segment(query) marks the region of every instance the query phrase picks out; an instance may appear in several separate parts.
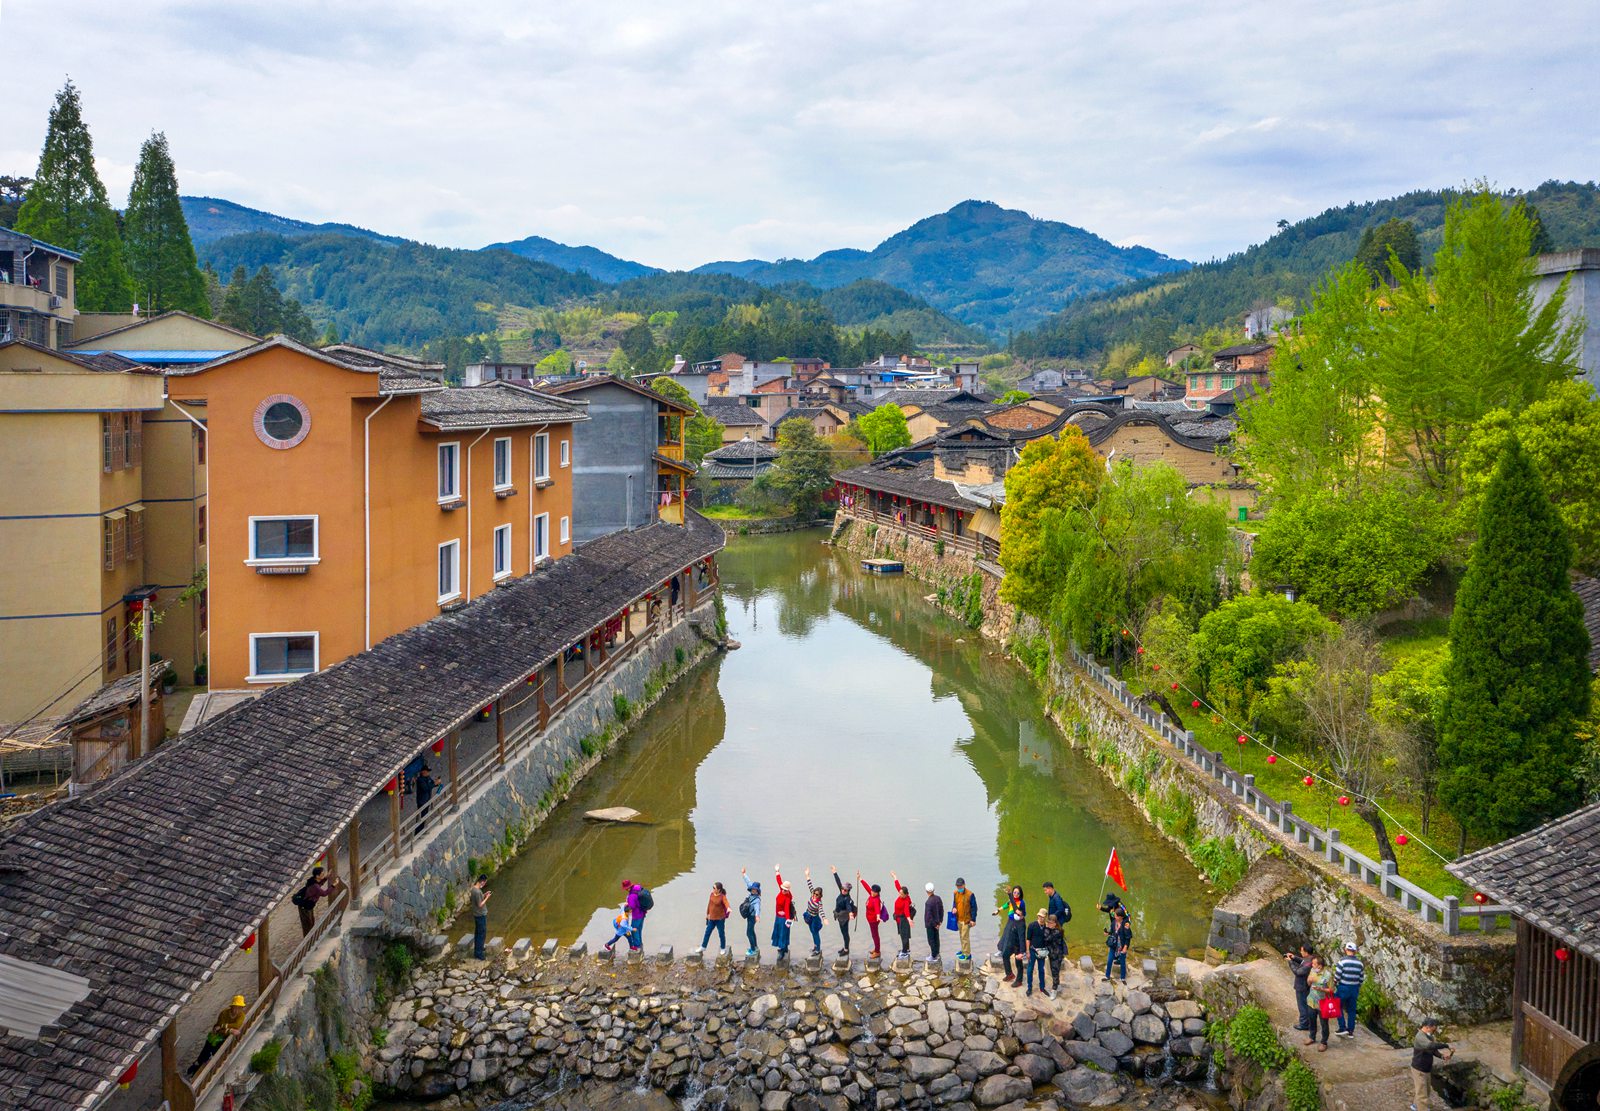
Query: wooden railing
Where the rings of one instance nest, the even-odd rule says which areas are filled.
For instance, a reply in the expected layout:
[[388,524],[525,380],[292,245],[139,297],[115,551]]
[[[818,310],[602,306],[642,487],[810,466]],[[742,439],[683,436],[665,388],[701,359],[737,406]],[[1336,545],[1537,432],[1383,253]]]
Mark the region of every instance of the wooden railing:
[[1174,746],[1194,769],[1222,784],[1234,797],[1237,806],[1250,811],[1287,837],[1302,851],[1320,857],[1430,923],[1439,924],[1449,936],[1459,935],[1464,923],[1474,923],[1483,934],[1497,930],[1500,916],[1509,918],[1510,908],[1496,905],[1461,905],[1457,896],[1439,896],[1398,875],[1394,862],[1374,860],[1342,842],[1338,828],[1324,829],[1294,813],[1292,802],[1276,800],[1255,786],[1254,774],[1243,774],[1227,766],[1220,751],[1212,751],[1197,743],[1191,730],[1179,730],[1166,715],[1127,691],[1127,685],[1074,646],[1070,651],[1076,665],[1122,706],[1123,710]]
[[957,550],[980,555],[979,544],[974,533],[957,533],[909,521],[901,522],[891,514],[878,512],[858,505],[844,510],[845,515],[866,522],[900,530],[908,534],[936,543],[942,541],[948,550]]

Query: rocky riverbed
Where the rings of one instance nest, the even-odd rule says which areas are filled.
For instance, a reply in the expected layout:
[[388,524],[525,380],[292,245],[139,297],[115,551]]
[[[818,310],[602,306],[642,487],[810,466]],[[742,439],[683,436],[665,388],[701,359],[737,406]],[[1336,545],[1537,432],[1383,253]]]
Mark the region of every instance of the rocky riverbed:
[[1211,1060],[1201,1005],[1165,978],[1132,988],[1096,981],[1089,972],[1069,968],[1058,999],[1026,998],[984,969],[968,974],[925,964],[903,972],[850,967],[750,966],[650,960],[632,963],[531,954],[524,959],[428,964],[391,1008],[368,1072],[402,1097],[448,1110],[529,1107],[725,1107],[751,1111],[900,1107],[1005,1108],[1129,1107],[1196,1111],[1222,1104],[1202,1086]]

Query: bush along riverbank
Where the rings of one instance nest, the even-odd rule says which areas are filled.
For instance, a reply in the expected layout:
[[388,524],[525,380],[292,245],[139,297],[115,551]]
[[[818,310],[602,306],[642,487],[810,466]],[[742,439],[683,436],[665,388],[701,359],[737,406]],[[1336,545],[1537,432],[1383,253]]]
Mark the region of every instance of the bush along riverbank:
[[410,988],[388,1006],[388,1023],[367,1067],[384,1087],[403,1098],[431,1100],[447,1111],[486,1107],[503,1098],[522,1106],[562,1090],[617,1084],[702,1107],[770,1111],[855,1108],[1106,1107],[1193,1110],[1221,1105],[1202,1090],[1211,1056],[1203,1007],[1168,979],[1138,989],[1094,981],[1089,973],[1068,970],[1079,1004],[1032,1008],[1012,1002],[992,976],[921,967],[908,973],[727,965],[687,961],[612,962],[553,952],[542,956],[524,945],[485,964],[440,962],[424,967]]

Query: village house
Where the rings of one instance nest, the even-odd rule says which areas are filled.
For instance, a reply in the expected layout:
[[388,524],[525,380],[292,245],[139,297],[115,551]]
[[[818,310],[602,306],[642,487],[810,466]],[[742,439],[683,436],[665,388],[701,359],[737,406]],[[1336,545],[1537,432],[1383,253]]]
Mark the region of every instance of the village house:
[[771,439],[773,434],[768,422],[763,419],[756,410],[739,400],[718,399],[714,397],[702,406],[702,413],[719,423],[723,428],[723,443],[734,443],[748,436],[753,439]]
[[50,245],[8,228],[0,228],[0,342],[22,340],[44,348],[55,349],[69,345],[73,339],[76,317],[76,266],[80,260],[76,253]]
[[1212,368],[1192,370],[1187,374],[1187,383],[1183,398],[1186,405],[1193,409],[1203,408],[1210,400],[1241,386],[1264,388],[1269,384],[1270,363],[1275,347],[1270,342],[1251,342],[1223,348],[1214,354]]
[[687,480],[694,472],[684,461],[683,424],[694,410],[632,381],[604,375],[548,387],[549,393],[587,403],[588,420],[573,426],[573,542],[580,544],[615,531],[638,528],[658,520],[682,526]]
[[571,431],[586,415],[582,403],[500,382],[455,389],[441,385],[438,366],[340,344],[316,351],[280,335],[197,367],[168,372],[169,397],[180,414],[203,423],[208,476],[209,683],[214,689],[273,685],[315,672],[572,550]]
[[755,479],[770,472],[775,465],[779,452],[775,445],[746,438],[707,453],[700,466],[699,475],[710,488],[707,492],[708,501],[715,503],[730,501],[734,493],[747,486]]
[[1600,248],[1575,250],[1542,254],[1535,259],[1534,307],[1542,307],[1565,280],[1567,288],[1562,317],[1564,326],[1578,324],[1582,327],[1577,362],[1590,384],[1600,391],[1600,328],[1593,323],[1600,320]]
[[1183,343],[1167,351],[1164,358],[1165,365],[1170,368],[1178,367],[1186,364],[1203,353],[1202,348],[1193,343]]

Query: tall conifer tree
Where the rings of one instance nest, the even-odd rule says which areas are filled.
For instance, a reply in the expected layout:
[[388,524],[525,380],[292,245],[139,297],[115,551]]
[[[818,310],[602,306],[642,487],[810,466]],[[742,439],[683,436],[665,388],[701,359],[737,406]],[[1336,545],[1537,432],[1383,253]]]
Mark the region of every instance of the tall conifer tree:
[[1439,758],[1443,769],[1439,797],[1465,830],[1486,838],[1503,838],[1566,812],[1582,799],[1576,773],[1581,747],[1575,733],[1590,707],[1589,644],[1581,604],[1568,579],[1573,550],[1563,524],[1524,450],[1513,436],[1505,448],[1484,497],[1478,533],[1452,618]]
[[209,300],[181,205],[175,169],[164,133],[156,132],[142,146],[124,217],[124,240],[128,264],[137,300],[151,311],[182,310],[202,317],[210,315]]
[[58,94],[50,114],[47,133],[38,168],[16,220],[16,231],[79,254],[82,260],[76,270],[76,305],[80,311],[126,312],[132,304],[133,290],[124,257],[115,214],[94,165],[91,137],[84,122],[77,88],[69,81]]

